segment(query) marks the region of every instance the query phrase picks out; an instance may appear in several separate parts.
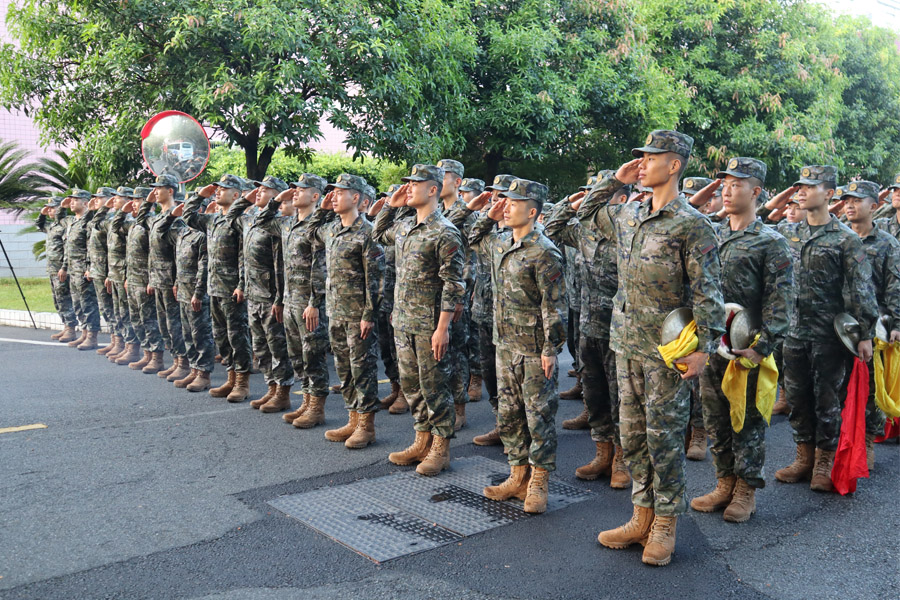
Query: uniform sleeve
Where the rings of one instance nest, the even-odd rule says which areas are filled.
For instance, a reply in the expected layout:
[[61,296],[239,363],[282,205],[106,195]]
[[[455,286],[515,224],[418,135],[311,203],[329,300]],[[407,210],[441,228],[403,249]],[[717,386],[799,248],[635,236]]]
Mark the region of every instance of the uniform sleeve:
[[567,200],[563,200],[553,208],[544,224],[544,234],[559,247],[567,245],[577,249],[579,248],[577,232],[577,227],[569,221],[577,215]]
[[891,320],[888,324],[889,331],[900,331],[900,244],[892,244],[885,260],[884,289],[884,302],[887,313]]
[[207,231],[207,225],[210,220],[211,215],[200,214],[199,209],[204,198],[197,194],[192,194],[188,199],[184,206],[183,213],[183,218],[190,227],[205,232]]
[[467,206],[463,205],[454,205],[445,217],[466,236],[470,233],[476,219],[474,211],[469,210]]
[[117,210],[110,224],[110,227],[112,231],[120,235],[127,233],[128,228],[126,225],[127,212],[121,210]]
[[615,226],[613,222],[614,216],[618,210],[616,206],[610,206],[609,203],[616,192],[623,187],[623,183],[616,179],[614,175],[608,175],[594,185],[583,201],[577,213],[577,217],[582,225],[601,232],[604,236],[610,239],[616,239]]
[[387,206],[380,211],[376,217],[374,224],[373,237],[377,242],[385,246],[392,245],[395,243],[396,237],[395,218],[397,209],[393,207]]
[[194,295],[200,299],[206,295],[207,291],[208,265],[208,258],[207,245],[205,239],[199,244],[198,257],[198,264],[194,290]]
[[275,284],[275,294],[274,305],[282,306],[284,302],[285,282],[284,260],[281,233],[281,227],[279,223],[273,220],[270,228],[272,243],[273,261]]
[[793,262],[787,242],[779,236],[773,239],[766,256],[764,276],[764,286],[762,302],[762,332],[754,350],[767,357],[785,337],[791,318],[793,282]]
[[536,266],[536,280],[541,297],[541,310],[544,332],[544,341],[542,351],[542,356],[557,356],[566,342],[568,305],[566,298],[566,288],[562,265],[562,254],[557,250],[547,250],[544,254],[544,259],[541,264]]
[[718,348],[719,341],[725,330],[725,320],[721,282],[721,265],[718,249],[718,243],[711,223],[707,219],[698,218],[695,225],[689,230],[685,243],[683,260],[686,274],[689,279],[693,314],[697,327],[698,351],[710,354]]
[[36,226],[39,231],[46,233],[47,216],[43,214],[39,214],[39,215],[36,221]]
[[492,256],[491,253],[494,237],[494,229],[498,222],[484,214],[476,220],[469,237],[469,245],[481,252],[486,253],[487,256]]
[[323,227],[330,222],[334,217],[334,212],[329,210],[325,210],[318,206],[308,217],[309,223],[309,228],[308,233],[310,242],[317,241],[324,244],[324,239]]
[[364,259],[363,263],[366,289],[365,306],[362,316],[362,321],[374,322],[381,299],[381,290],[384,267],[384,251],[381,245],[377,243],[370,234],[366,241],[364,248]]
[[860,324],[861,340],[872,340],[874,336],[874,327],[878,315],[878,311],[871,266],[859,237],[855,235],[847,235],[843,243],[843,250],[842,254],[846,288],[849,292],[849,298],[850,302],[849,311]]
[[438,276],[443,284],[440,305],[441,312],[454,312],[457,304],[463,303],[465,291],[464,274],[464,250],[462,236],[456,227],[443,230],[438,240],[437,250],[440,262]]
[[325,250],[323,244],[317,240],[310,240],[312,254],[310,283],[311,287],[309,306],[316,308],[321,307],[325,302],[326,268]]

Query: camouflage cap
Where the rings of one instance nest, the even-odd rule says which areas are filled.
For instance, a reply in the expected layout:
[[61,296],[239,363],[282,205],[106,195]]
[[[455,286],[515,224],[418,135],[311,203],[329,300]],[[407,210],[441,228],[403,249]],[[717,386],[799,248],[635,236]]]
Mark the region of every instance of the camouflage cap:
[[850,182],[846,187],[843,195],[858,198],[871,198],[877,200],[880,190],[880,186],[874,182],[866,180]]
[[817,185],[823,183],[829,183],[836,186],[837,178],[837,168],[830,165],[810,165],[802,167],[800,175],[802,176],[792,185]]
[[91,193],[85,190],[77,188],[73,188],[72,192],[65,197],[80,198],[78,199],[90,200],[92,197]]
[[704,177],[686,177],[682,184],[682,192],[687,196],[692,196],[714,181],[712,179]]
[[379,198],[387,196],[388,197],[392,196],[402,185],[400,184],[393,184],[389,186],[388,191],[381,192],[378,196]]
[[370,185],[366,184],[363,191],[363,195],[368,198],[374,200],[376,197],[376,191],[374,187]]
[[276,177],[268,175],[261,181],[252,180],[252,183],[259,187],[260,186],[275,190],[280,193],[290,188],[288,184]]
[[653,130],[646,139],[644,146],[632,149],[632,153],[635,157],[640,158],[646,153],[656,154],[660,153],[673,152],[685,158],[689,158],[694,141],[692,137],[674,130]]
[[474,192],[479,194],[483,192],[485,188],[485,183],[483,180],[474,178],[464,178],[458,191],[469,192]]
[[794,204],[799,204],[799,199],[796,193],[795,193],[790,196],[790,197],[787,203],[787,204],[796,203]]
[[244,183],[242,178],[232,174],[224,174],[218,181],[213,183],[212,185],[229,189],[235,189],[243,191],[244,189]]
[[720,171],[716,174],[716,178],[722,179],[726,176],[730,175],[739,178],[746,178],[755,177],[764,183],[767,172],[767,165],[758,159],[746,157],[735,157],[730,159],[725,170]]
[[178,188],[180,182],[178,180],[174,175],[170,174],[162,174],[157,177],[155,182],[150,184],[149,183],[150,187],[170,187],[174,189]]
[[349,189],[363,193],[367,184],[366,180],[362,177],[346,173],[343,173],[339,175],[334,183],[327,185],[328,189],[336,188],[339,189]]
[[490,191],[498,191],[502,192],[507,190],[512,183],[517,178],[513,175],[507,174],[501,174],[495,176],[491,185],[486,187],[485,190]]
[[450,159],[442,159],[437,162],[436,166],[443,169],[446,172],[451,172],[463,179],[465,170],[464,165],[458,161]]
[[597,182],[603,179],[603,175],[599,173],[594,176],[590,176],[587,181],[586,185],[580,186],[579,190],[583,191],[587,191],[591,189],[595,186]]
[[116,190],[113,188],[104,186],[97,189],[97,192],[91,196],[96,197],[108,198],[116,195]]
[[241,184],[241,188],[240,188],[242,192],[252,191],[252,190],[256,189],[257,185],[255,181],[250,180],[246,178],[240,178]]
[[892,182],[888,187],[888,189],[893,189],[900,188],[900,172],[893,177]]
[[540,214],[545,215],[547,214],[555,207],[556,203],[549,201],[542,203]]
[[517,178],[513,180],[507,191],[501,192],[500,196],[514,200],[530,200],[538,202],[541,205],[547,201],[549,189],[546,185],[526,179]]
[[136,187],[131,197],[137,199],[146,199],[149,195],[152,190],[151,187]]
[[323,193],[328,185],[325,179],[317,175],[304,172],[296,182],[290,183],[291,187],[300,188],[313,188],[318,190]]
[[124,186],[120,186],[115,191],[117,196],[124,197],[131,197],[134,192],[133,188]]
[[416,181],[430,181],[443,182],[445,172],[443,168],[434,165],[416,164],[413,167],[410,175],[401,179],[405,182]]
[[45,206],[52,207],[58,207],[61,203],[64,197],[64,196],[58,194],[54,194],[47,198]]
[[846,190],[846,186],[839,186],[835,188],[835,190],[834,194],[832,198],[833,200],[837,200],[841,198],[845,194]]

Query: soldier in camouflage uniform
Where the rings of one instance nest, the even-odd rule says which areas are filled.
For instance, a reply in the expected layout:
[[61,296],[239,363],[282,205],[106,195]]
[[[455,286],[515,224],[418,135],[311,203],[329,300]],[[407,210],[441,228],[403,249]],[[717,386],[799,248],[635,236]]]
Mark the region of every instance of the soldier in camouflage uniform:
[[[228,376],[226,383],[209,391],[212,397],[224,397],[230,402],[242,402],[249,394],[249,377],[251,365],[250,338],[246,304],[244,300],[244,278],[242,230],[240,219],[244,209],[251,204],[241,197],[244,185],[242,179],[234,175],[226,174],[217,182],[205,187],[187,202],[183,211],[185,222],[191,227],[207,234],[208,281],[207,291],[209,295],[214,338]],[[200,214],[199,209],[204,200],[214,194],[219,214]]]
[[375,442],[374,416],[378,409],[377,382],[377,335],[374,330],[380,298],[384,265],[384,249],[374,240],[372,225],[359,212],[360,199],[368,183],[361,177],[343,173],[329,187],[333,189],[310,218],[310,239],[324,245],[326,261],[326,309],[329,320],[329,336],[349,420],[344,427],[324,432],[329,441],[342,442],[350,449],[363,448]]
[[[784,344],[785,391],[792,408],[790,420],[797,446],[796,458],[792,464],[776,472],[775,478],[788,484],[811,479],[810,488],[817,491],[833,490],[830,474],[839,437],[842,410],[853,357],[846,351],[834,332],[833,320],[838,313],[848,312],[860,322],[861,340],[858,348],[861,360],[868,362],[872,356],[872,341],[877,311],[871,269],[859,237],[828,212],[828,204],[836,186],[837,168],[827,165],[805,166],[797,183],[800,206],[808,210],[806,221],[792,226],[786,231],[789,244],[800,252],[801,260],[795,267],[796,293],[790,328]],[[850,303],[845,302],[842,292],[846,286]]]
[[[475,221],[475,215],[467,215],[463,222],[455,222],[463,238],[463,251],[465,263],[464,277],[467,293],[463,295],[463,300],[457,308],[451,323],[451,342],[449,351],[451,363],[451,387],[456,415],[455,420],[455,430],[459,430],[466,425],[465,405],[469,402],[468,391],[470,377],[467,348],[470,317],[470,310],[468,296],[474,286],[474,256],[467,244],[468,235]],[[464,166],[460,162],[450,159],[443,159],[437,162],[437,167],[443,169],[445,173],[441,192],[442,214],[452,222],[451,214],[458,214],[465,206],[459,196],[459,187],[464,176]]]
[[[576,478],[595,481],[600,475],[610,475],[610,487],[624,490],[632,482],[624,461],[619,432],[619,406],[616,376],[615,354],[609,347],[612,301],[617,289],[616,239],[607,237],[589,225],[583,226],[575,217],[584,194],[578,193],[558,204],[546,221],[546,234],[555,243],[575,249],[582,256],[584,272],[581,294],[580,322],[574,328],[581,331],[580,339],[581,371],[585,409],[581,415],[562,424],[565,429],[578,429],[589,428],[596,447],[596,455],[592,461],[576,470]],[[628,198],[631,186],[624,186],[611,199],[611,204],[619,204]],[[597,176],[587,180],[591,187],[597,183]],[[601,180],[612,172],[604,170],[599,176]]]
[[883,208],[885,213],[889,213],[893,210],[893,213],[875,220],[875,224],[881,229],[892,235],[895,239],[900,240],[900,172],[894,176],[893,181],[888,188],[890,191],[890,207],[886,204]]
[[160,213],[148,219],[148,237],[149,245],[148,268],[148,293],[153,296],[156,304],[159,327],[164,343],[171,353],[173,358],[172,364],[169,368],[159,371],[158,376],[170,381],[180,380],[190,373],[181,320],[181,307],[175,296],[174,289],[176,272],[175,257],[175,248],[180,230],[187,226],[181,218],[169,219],[169,214],[175,207],[174,195],[178,188],[178,179],[172,175],[160,175],[154,183],[150,184],[154,189],[148,197],[148,202],[159,204]]
[[65,252],[66,262],[57,274],[61,281],[71,277],[69,282],[73,303],[80,307],[83,318],[81,323],[82,333],[81,337],[68,343],[69,347],[76,347],[80,350],[88,350],[97,348],[97,337],[100,327],[100,313],[95,290],[90,278],[90,258],[88,254],[88,245],[91,229],[91,223],[94,213],[88,209],[88,203],[91,199],[91,194],[85,190],[75,189],[72,194],[66,197],[61,206],[72,209],[74,216],[67,224]]
[[112,218],[106,205],[107,200],[115,195],[115,189],[108,187],[100,187],[92,197],[88,208],[94,213],[90,224],[87,246],[89,261],[89,272],[87,279],[92,282],[97,300],[100,316],[106,321],[111,333],[111,341],[107,346],[97,349],[97,354],[106,355],[119,345],[118,340],[114,327],[113,304],[111,295],[105,283],[108,271],[107,252],[107,231]]
[[[632,520],[622,527],[599,534],[598,541],[607,547],[622,548],[635,543],[645,543],[642,562],[660,566],[668,564],[674,551],[677,516],[686,510],[684,474],[684,438],[689,416],[690,380],[698,376],[725,329],[720,282],[721,271],[715,234],[709,221],[689,205],[677,187],[694,142],[689,136],[670,130],[656,130],[649,135],[644,146],[631,151],[638,159],[621,166],[614,176],[607,176],[592,189],[577,212],[582,225],[595,228],[607,236],[618,239],[618,291],[614,298],[610,345],[616,353],[618,386],[620,401],[620,431],[625,459],[634,480],[632,498],[635,506]],[[657,350],[662,322],[672,310],[691,306],[697,328],[698,350],[675,361],[687,369],[684,373],[667,367]],[[639,181],[653,191],[647,200],[609,207],[608,202],[619,187]]]
[[[381,400],[381,409],[387,409],[392,414],[403,414],[409,411],[409,406],[400,384],[394,329],[391,320],[394,304],[394,292],[396,279],[395,258],[395,247],[391,244],[384,246],[385,256],[385,269],[383,281],[382,300],[379,309],[377,327],[380,354],[385,367],[385,371],[391,386],[391,393]],[[379,198],[388,198],[399,189],[400,184],[392,184]]]
[[[865,180],[848,183],[844,196],[844,209],[852,230],[860,237],[872,271],[872,280],[879,312],[888,333],[888,339],[882,341],[890,343],[900,342],[900,242],[889,233],[875,226],[873,219],[879,191],[878,184]],[[870,470],[874,468],[874,438],[884,433],[885,415],[875,404],[875,376],[873,363],[869,360],[869,395],[866,408],[866,441],[867,459]],[[845,298],[849,305],[849,298]]]
[[277,195],[288,190],[288,186],[282,179],[267,175],[262,181],[254,182],[258,185],[253,199],[259,212],[244,227],[244,273],[245,290],[254,355],[265,377],[268,389],[266,394],[250,403],[251,407],[260,409],[264,413],[282,412],[290,408],[290,390],[294,382],[294,374],[289,357],[283,316],[285,286],[281,228],[278,218],[278,204],[270,203]]
[[[725,210],[728,216],[717,228],[722,271],[723,300],[743,305],[761,325],[760,337],[752,348],[732,351],[736,355],[758,364],[772,353],[786,333],[790,319],[793,284],[792,260],[787,243],[781,235],[756,219],[757,198],[762,191],[767,169],[765,163],[754,158],[736,157],[728,161],[727,168],[716,175],[725,182],[722,187]],[[766,420],[757,408],[756,397],[759,368],[751,369],[747,379],[744,426],[739,433],[733,430],[730,404],[721,387],[729,361],[717,353],[710,356],[708,365],[701,375],[701,388],[704,421],[711,440],[717,483],[714,491],[691,500],[691,508],[703,512],[711,512],[724,509],[724,520],[732,522],[746,522],[756,510],[755,490],[764,487],[765,436]]]
[[127,292],[125,288],[127,249],[127,233],[122,227],[114,228],[113,222],[121,222],[122,218],[130,218],[130,214],[122,214],[117,221],[116,218],[133,196],[134,190],[129,187],[119,186],[111,202],[106,202],[113,212],[113,218],[104,223],[107,230],[107,273],[106,284],[111,291],[115,320],[114,329],[125,346],[116,354],[114,350],[107,355],[110,361],[120,365],[126,365],[132,362],[136,362],[141,358],[140,345],[141,341],[135,331],[131,317]]
[[[557,387],[558,371],[557,356],[565,344],[566,334],[567,303],[562,254],[547,237],[534,228],[547,196],[547,186],[524,179],[515,179],[488,212],[477,221],[470,238],[471,244],[491,255],[491,271],[494,284],[494,341],[497,347],[499,387],[498,429],[508,454],[511,475],[502,484],[485,488],[484,493],[489,499],[504,500],[514,497],[524,498],[524,512],[543,513],[547,506],[549,472],[555,470],[557,441],[555,418],[559,401]],[[509,230],[498,234],[493,231],[501,216]],[[487,200],[486,194],[478,205],[470,204],[471,208],[482,208]]]
[[[283,419],[298,428],[310,428],[324,423],[324,405],[328,392],[328,373],[326,361],[326,351],[328,344],[328,328],[325,316],[325,249],[323,244],[310,235],[311,216],[324,193],[327,183],[325,179],[313,174],[305,173],[292,185],[294,191],[291,203],[296,215],[281,218],[285,279],[284,301],[285,307],[284,322],[287,336],[288,350],[295,377],[301,387],[304,401],[298,409],[283,415]],[[278,204],[278,196],[271,202]],[[289,202],[284,200],[282,207]]]
[[[481,400],[483,379],[480,349],[480,331],[474,320],[474,289],[477,285],[477,279],[482,276],[478,271],[480,267],[478,258],[473,249],[470,253],[471,287],[467,288],[466,297],[469,318],[468,337],[466,349],[470,377],[467,394],[470,402],[477,402]],[[485,184],[483,180],[472,178],[464,178],[459,187],[459,194],[464,205],[484,192]]]
[[[433,165],[416,164],[402,186],[392,195],[375,220],[374,236],[381,244],[395,246],[396,265],[395,306],[403,309],[395,312],[393,320],[402,388],[414,417],[415,441],[403,451],[391,453],[388,459],[395,464],[407,465],[419,462],[416,472],[430,477],[449,467],[449,440],[454,434],[455,411],[451,409],[454,398],[450,385],[451,359],[449,355],[451,320],[465,296],[463,239],[459,231],[444,215],[438,203],[445,178],[445,170]],[[415,216],[401,217],[402,207],[414,208]]]
[[68,278],[60,279],[59,273],[65,262],[65,239],[67,224],[66,210],[60,206],[62,198],[58,196],[52,196],[41,210],[35,226],[47,235],[45,246],[45,253],[47,261],[47,268],[55,307],[64,326],[63,330],[50,337],[66,344],[76,339],[75,331],[77,320],[72,301]]

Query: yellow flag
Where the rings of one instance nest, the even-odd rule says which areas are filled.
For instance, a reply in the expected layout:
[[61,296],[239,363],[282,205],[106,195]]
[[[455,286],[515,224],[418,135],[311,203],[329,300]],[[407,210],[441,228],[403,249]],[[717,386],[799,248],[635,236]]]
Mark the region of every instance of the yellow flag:
[[658,350],[668,368],[673,368],[673,366],[682,372],[686,372],[688,367],[682,364],[674,364],[673,361],[688,355],[696,351],[699,341],[696,333],[697,327],[695,321],[691,321],[682,330],[678,337],[674,340],[663,346],[658,346]]
[[900,344],[890,344],[876,337],[873,360],[874,364],[875,394],[876,405],[886,414],[888,418],[900,417]]
[[[771,353],[758,365],[743,357],[730,361],[726,369],[721,388],[729,402],[732,426],[735,433],[743,430],[746,412],[746,393],[749,370],[757,367],[761,369],[758,377],[756,395],[756,408],[769,424],[777,391],[778,371],[774,358]],[[758,334],[751,347],[755,345],[759,338]]]

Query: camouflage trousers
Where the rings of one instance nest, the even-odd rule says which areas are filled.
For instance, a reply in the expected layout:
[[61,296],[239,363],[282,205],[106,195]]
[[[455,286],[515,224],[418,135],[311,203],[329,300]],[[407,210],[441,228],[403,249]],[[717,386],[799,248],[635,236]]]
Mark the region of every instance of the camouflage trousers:
[[684,463],[685,459],[685,435],[690,413],[690,386],[675,370],[667,368],[663,362],[646,358],[630,358],[622,354],[616,354],[617,379],[620,401],[620,433],[624,457],[633,479],[632,500],[635,505],[653,509],[657,515],[674,516],[686,512]]
[[704,413],[705,409],[703,405],[699,378],[690,381],[690,425],[692,429],[705,429],[704,420]]
[[472,323],[478,331],[479,345],[479,353],[481,368],[481,375],[488,394],[489,403],[495,415],[497,414],[498,404],[498,384],[496,360],[496,348],[493,342],[493,326],[491,322],[477,323]]
[[112,295],[115,325],[115,330],[116,334],[123,338],[126,344],[139,344],[140,342],[132,324],[127,293],[123,282],[112,281]]
[[329,335],[337,374],[341,382],[341,391],[347,410],[362,413],[376,412],[379,407],[377,372],[377,335],[374,328],[364,340],[360,336],[360,321],[342,321],[332,320],[329,324]]
[[246,302],[237,303],[233,297],[220,297],[212,296],[210,302],[210,312],[212,320],[213,336],[224,366],[229,370],[233,370],[239,373],[249,373],[251,365],[250,336]]
[[151,352],[163,352],[164,346],[157,319],[157,313],[156,304],[153,297],[146,293],[146,282],[129,282],[127,290],[130,314],[136,335],[140,339],[140,343],[143,350]]
[[886,414],[875,404],[875,385],[874,362],[870,360],[867,364],[869,371],[869,395],[867,401],[865,414],[866,430],[866,434],[877,436],[883,435],[886,422]]
[[210,303],[208,295],[201,300],[201,307],[199,311],[194,311],[190,302],[179,302],[180,308],[180,319],[185,349],[185,355],[189,362],[190,367],[204,372],[212,372],[215,364],[215,348],[212,333],[210,315]]
[[567,348],[573,358],[573,367],[576,371],[580,368],[581,362],[579,354],[580,350],[580,311],[569,309],[568,313],[567,332],[567,336],[566,340]]
[[498,423],[498,432],[508,453],[508,464],[515,466],[529,464],[551,471],[556,469],[557,435],[555,419],[559,403],[558,388],[558,367],[550,379],[545,377],[541,363],[541,356],[525,356],[501,345],[497,346],[497,368],[499,380]]
[[450,332],[450,347],[448,352],[450,356],[451,366],[450,385],[455,404],[468,404],[468,388],[470,377],[467,347],[470,315],[467,307],[457,322],[451,323]]
[[265,378],[267,384],[275,384],[281,386],[292,386],[294,382],[294,373],[289,359],[285,328],[271,313],[272,304],[247,300],[247,306],[253,353]]
[[579,340],[580,370],[582,380],[584,404],[588,412],[592,440],[596,442],[612,442],[616,445],[620,445],[619,425],[619,408],[618,389],[616,381],[616,356],[609,346],[609,340],[581,335]]
[[472,320],[470,314],[469,327],[469,335],[467,345],[467,354],[470,377],[483,377],[480,352],[480,329],[476,323]]
[[100,316],[105,320],[110,333],[115,334],[115,321],[113,301],[111,293],[106,290],[104,279],[93,278],[92,281],[97,299]]
[[181,320],[181,311],[180,304],[175,297],[172,286],[163,286],[157,288],[153,288],[160,333],[166,347],[174,357],[186,357],[186,351]]
[[73,306],[69,283],[69,278],[60,283],[57,273],[53,273],[49,275],[51,288],[55,308],[65,326],[74,328],[78,326],[78,321]]
[[298,307],[285,305],[284,322],[287,338],[288,352],[296,381],[301,387],[300,391],[317,397],[325,397],[329,394],[328,385],[328,372],[326,358],[326,350],[328,346],[328,329],[324,318],[324,309],[319,310],[320,320],[318,328],[311,332],[306,328],[305,321],[302,316],[306,306]]
[[760,489],[765,486],[764,474],[766,421],[756,407],[756,396],[759,368],[750,370],[747,382],[747,397],[744,426],[740,433],[735,432],[732,427],[729,402],[721,388],[722,383],[729,361],[714,353],[709,359],[709,363],[701,374],[700,380],[703,418],[706,431],[711,441],[711,449],[717,479],[734,475],[743,480],[751,487]]
[[380,356],[385,367],[385,374],[392,383],[399,382],[399,368],[397,362],[397,352],[395,342],[394,330],[391,321],[391,312],[379,311],[376,326],[378,336]]
[[80,325],[82,329],[92,331],[100,331],[100,315],[98,302],[95,289],[93,283],[85,278],[82,274],[70,274],[68,278],[70,282],[70,289],[73,305],[80,307]]
[[846,394],[852,357],[837,340],[809,342],[788,337],[784,343],[785,391],[788,402],[791,406],[790,423],[794,431],[795,443],[815,444],[816,448],[831,451],[837,450],[841,424],[841,412]]
[[451,360],[449,351],[440,361],[436,361],[432,352],[431,334],[413,334],[395,330],[395,340],[397,351],[401,387],[410,407],[414,420],[415,431],[427,431],[444,438],[454,438],[455,413],[450,383]]

